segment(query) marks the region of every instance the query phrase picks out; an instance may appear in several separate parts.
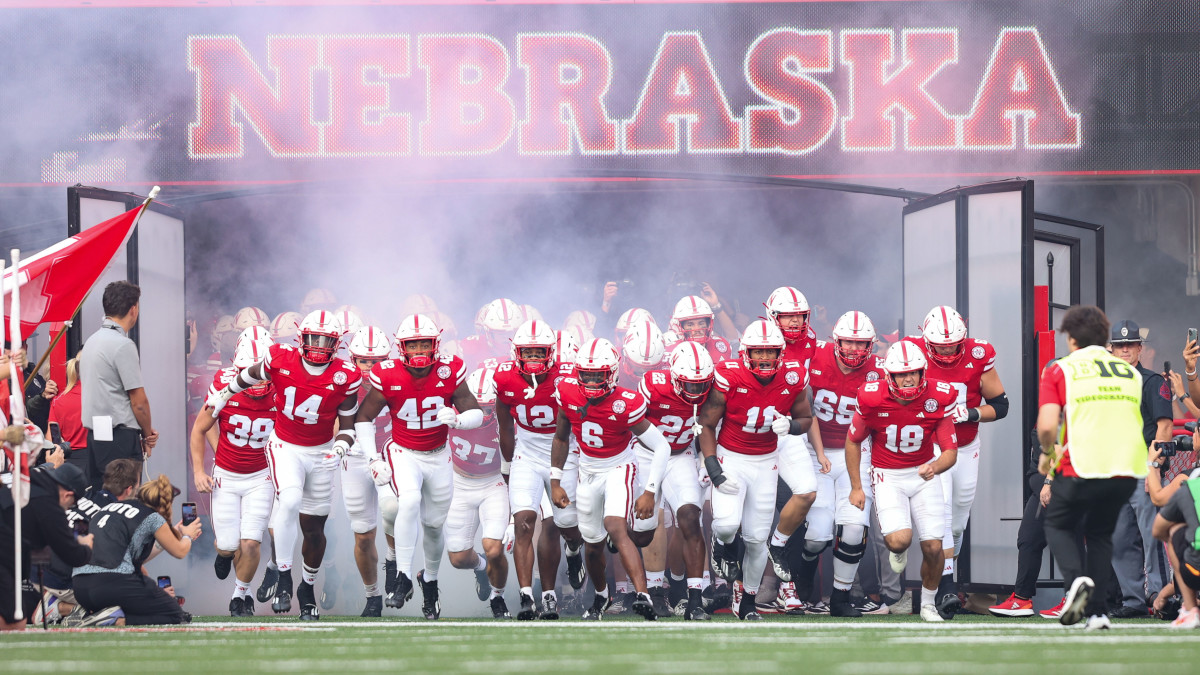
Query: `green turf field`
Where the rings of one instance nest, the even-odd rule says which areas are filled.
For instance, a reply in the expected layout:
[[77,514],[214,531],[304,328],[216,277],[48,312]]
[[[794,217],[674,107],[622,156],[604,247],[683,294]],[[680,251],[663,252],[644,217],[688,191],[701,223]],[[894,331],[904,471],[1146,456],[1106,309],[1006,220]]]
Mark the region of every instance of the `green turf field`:
[[603,622],[508,622],[395,620],[365,621],[327,617],[314,625],[287,619],[261,618],[237,621],[214,617],[171,629],[110,629],[31,631],[21,634],[0,634],[0,672],[244,673],[391,672],[540,673],[841,673],[854,674],[997,673],[1195,673],[1200,653],[1200,631],[1174,631],[1163,622],[1148,620],[1118,622],[1111,631],[1091,633],[1036,618],[1011,620],[961,616],[943,625],[928,625],[911,616],[851,620],[771,617],[752,625],[723,618],[699,625],[676,619],[654,623],[606,618]]

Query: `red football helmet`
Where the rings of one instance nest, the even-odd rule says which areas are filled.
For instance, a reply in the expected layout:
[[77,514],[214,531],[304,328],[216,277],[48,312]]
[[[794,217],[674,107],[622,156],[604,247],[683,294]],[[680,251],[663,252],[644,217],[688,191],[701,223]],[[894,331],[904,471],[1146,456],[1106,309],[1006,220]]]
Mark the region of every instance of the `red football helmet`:
[[[511,354],[520,371],[524,374],[537,376],[549,372],[555,364],[555,348],[557,336],[548,323],[542,320],[529,320],[519,326],[512,340]],[[529,354],[526,350],[534,351],[539,349],[543,350],[540,356]]]
[[615,388],[620,364],[620,355],[611,342],[602,338],[593,338],[580,347],[576,360],[576,375],[582,392],[586,398],[593,399],[605,396]]
[[[431,366],[439,351],[441,331],[431,318],[421,314],[414,314],[408,316],[402,321],[395,334],[395,341],[399,353],[398,360],[407,366],[418,370]],[[431,341],[431,347],[421,351],[410,351],[406,343],[426,340]]]
[[317,365],[327,364],[332,361],[335,355],[338,342],[343,332],[341,324],[333,313],[323,310],[317,310],[310,313],[301,323],[299,327],[301,342],[300,349],[302,358],[307,362]]

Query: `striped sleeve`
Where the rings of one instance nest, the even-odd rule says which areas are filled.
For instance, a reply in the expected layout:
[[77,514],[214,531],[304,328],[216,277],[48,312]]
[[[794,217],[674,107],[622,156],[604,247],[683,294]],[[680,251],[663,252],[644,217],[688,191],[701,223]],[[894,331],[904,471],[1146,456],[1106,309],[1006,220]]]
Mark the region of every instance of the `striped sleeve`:
[[730,389],[730,382],[725,376],[721,369],[717,368],[714,373],[714,382],[717,389],[723,393],[727,393]]
[[637,424],[646,414],[648,407],[648,398],[643,396],[639,395],[634,403],[635,405],[634,409],[629,414],[629,424]]
[[368,376],[372,387],[373,388],[381,393],[383,392],[383,387],[380,376],[375,370],[378,366],[373,367]]
[[466,363],[460,359],[460,367],[456,375],[456,385],[460,385],[467,379],[468,373]]
[[646,379],[650,376],[648,372],[639,382],[637,390],[647,401],[651,398]]
[[995,349],[990,343],[984,346],[985,352],[984,358],[987,360],[983,368],[983,372],[987,372],[995,368],[996,353]]

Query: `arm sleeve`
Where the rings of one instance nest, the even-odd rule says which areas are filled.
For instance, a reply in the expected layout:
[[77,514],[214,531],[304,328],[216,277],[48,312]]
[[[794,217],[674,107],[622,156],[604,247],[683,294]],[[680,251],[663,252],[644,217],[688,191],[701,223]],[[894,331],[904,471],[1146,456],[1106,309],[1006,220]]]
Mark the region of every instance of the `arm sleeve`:
[[856,412],[851,422],[848,433],[848,438],[857,443],[862,444],[869,436],[869,430],[865,420],[860,412]]
[[662,480],[667,468],[671,453],[670,445],[656,426],[650,424],[638,437],[640,442],[653,452],[653,457],[649,470],[645,490],[655,494],[659,492]]
[[128,341],[120,346],[115,356],[114,363],[120,377],[124,390],[128,391],[144,387],[139,360],[136,347],[132,341]]
[[43,499],[35,508],[33,502],[29,506],[46,543],[63,562],[75,568],[86,564],[91,560],[91,549],[76,541],[73,531],[68,525],[66,513],[51,498]]
[[948,417],[943,417],[939,422],[935,430],[936,440],[939,447],[943,449],[957,449],[957,440],[954,428],[953,418]]

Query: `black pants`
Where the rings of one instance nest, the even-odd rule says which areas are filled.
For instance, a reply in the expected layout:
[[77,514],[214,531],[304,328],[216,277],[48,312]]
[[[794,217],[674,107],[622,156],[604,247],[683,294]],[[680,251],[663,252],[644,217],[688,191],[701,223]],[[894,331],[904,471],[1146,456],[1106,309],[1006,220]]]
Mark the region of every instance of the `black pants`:
[[1033,491],[1026,503],[1017,537],[1018,559],[1017,575],[1014,592],[1019,597],[1028,599],[1034,596],[1041,567],[1044,549],[1047,545],[1044,527],[1045,511],[1040,502],[1040,492],[1043,486],[1043,477],[1039,474],[1033,474],[1029,479],[1029,485]]
[[[1059,476],[1052,483],[1051,498],[1045,515],[1045,536],[1063,574],[1065,588],[1069,589],[1077,577],[1086,575],[1092,579],[1096,588],[1085,611],[1089,616],[1107,613],[1107,591],[1112,581],[1112,536],[1121,507],[1126,503],[1139,482],[1133,478],[1087,479]],[[1076,527],[1081,527],[1085,545],[1079,546],[1074,534]]]
[[82,606],[90,612],[113,606],[120,606],[125,615],[126,625],[179,624],[183,622],[183,611],[177,601],[157,586],[155,580],[140,574],[103,573],[74,576],[74,586],[76,597]]
[[110,462],[117,459],[131,459],[139,462],[139,467],[144,458],[141,442],[141,429],[119,426],[113,429],[113,441],[97,441],[92,431],[88,430],[88,477],[90,486],[98,489],[103,483],[103,477],[105,469]]

